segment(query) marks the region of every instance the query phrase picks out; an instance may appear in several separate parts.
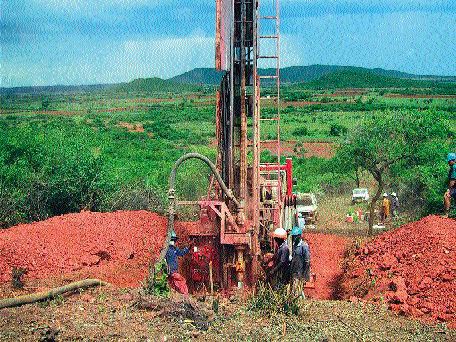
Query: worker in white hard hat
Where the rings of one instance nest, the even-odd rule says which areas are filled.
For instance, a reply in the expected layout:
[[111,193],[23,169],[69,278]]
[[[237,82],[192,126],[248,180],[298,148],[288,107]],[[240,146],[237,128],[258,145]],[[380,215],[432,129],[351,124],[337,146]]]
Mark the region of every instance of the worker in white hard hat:
[[272,235],[277,248],[273,258],[273,267],[269,273],[269,277],[272,282],[274,287],[280,287],[284,285],[288,284],[290,275],[290,264],[289,255],[290,251],[287,242],[287,233],[285,229],[281,228],[276,228]]
[[397,196],[396,192],[392,192],[391,195],[391,213],[393,217],[397,217],[399,212],[399,200]]

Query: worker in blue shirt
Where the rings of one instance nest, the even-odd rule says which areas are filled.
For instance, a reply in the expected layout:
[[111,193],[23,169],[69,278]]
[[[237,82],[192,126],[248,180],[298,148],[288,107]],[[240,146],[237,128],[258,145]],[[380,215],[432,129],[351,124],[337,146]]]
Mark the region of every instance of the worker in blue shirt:
[[310,250],[309,246],[306,241],[303,241],[302,236],[302,229],[296,225],[292,230],[291,234],[292,236],[292,254],[291,269],[292,285],[293,293],[297,296],[302,296],[304,299],[304,287],[306,282],[310,280]]
[[444,206],[446,215],[448,215],[451,205],[451,200],[456,201],[456,153],[449,153],[447,157],[447,161],[450,168],[449,170],[448,177],[448,189],[445,194],[444,197]]
[[175,244],[178,238],[174,230],[171,234],[171,238],[168,249],[166,253],[165,258],[168,268],[168,281],[170,286],[178,292],[185,295],[188,295],[188,289],[187,285],[186,280],[178,271],[178,257],[183,256],[189,252],[189,248],[179,249]]

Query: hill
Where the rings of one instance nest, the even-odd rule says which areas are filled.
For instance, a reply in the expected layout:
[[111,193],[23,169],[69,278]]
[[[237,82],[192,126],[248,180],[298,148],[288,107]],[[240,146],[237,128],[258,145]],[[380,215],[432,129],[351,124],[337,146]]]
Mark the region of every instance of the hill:
[[[446,82],[456,82],[456,76],[416,75],[394,70],[387,70],[379,68],[370,69],[366,68],[349,66],[325,65],[312,65],[308,66],[298,66],[286,67],[281,69],[281,81],[284,83],[297,83],[313,81],[325,75],[337,72],[369,72],[376,75],[403,79],[422,80],[428,80]],[[218,85],[223,73],[211,68],[197,68],[174,77],[169,80],[180,83],[201,84]],[[260,73],[264,75],[271,75],[275,73],[275,69],[260,69]]]
[[441,82],[433,80],[422,80],[398,78],[379,75],[372,72],[364,71],[340,71],[324,75],[317,79],[312,81],[294,84],[289,87],[294,88],[319,89],[361,88],[413,88],[428,89],[433,92],[437,92],[441,94],[456,94],[456,83],[452,82]]
[[211,68],[197,68],[192,70],[176,76],[168,80],[179,83],[196,84],[219,85],[221,78],[224,73]]
[[32,94],[37,95],[53,93],[58,94],[58,93],[65,94],[74,93],[89,92],[106,90],[115,86],[115,84],[97,84],[93,85],[64,85],[42,86],[36,86],[14,87],[6,88],[8,87],[0,87],[0,95],[27,94]]
[[118,91],[131,92],[159,92],[163,93],[172,92],[193,92],[200,91],[202,88],[194,84],[178,83],[171,80],[166,80],[156,77],[151,78],[142,78],[136,79],[128,83],[123,83],[116,86],[114,90]]
[[143,92],[165,93],[174,92],[194,92],[201,91],[202,87],[194,84],[178,83],[171,80],[166,80],[155,77],[151,78],[139,78],[127,83],[108,84],[88,85],[66,86],[61,85],[49,86],[35,86],[4,88],[0,88],[0,95],[11,95],[30,94],[34,95],[53,94],[63,94],[87,92],[107,91],[132,93]]

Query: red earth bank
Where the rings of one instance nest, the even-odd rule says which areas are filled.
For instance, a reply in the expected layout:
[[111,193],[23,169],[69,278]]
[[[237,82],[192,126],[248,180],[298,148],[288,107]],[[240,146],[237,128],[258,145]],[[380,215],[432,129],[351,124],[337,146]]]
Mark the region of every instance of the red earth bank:
[[[166,235],[166,218],[146,211],[119,211],[111,213],[104,213],[84,212],[54,217],[44,221],[20,225],[0,231],[0,283],[10,281],[12,268],[25,268],[28,272],[23,279],[43,279],[51,277],[65,276],[66,279],[75,279],[91,277],[96,277],[119,286],[128,287],[138,286],[144,279],[147,273],[149,261],[157,257],[163,245]],[[178,234],[187,225],[192,223],[176,223],[176,230]]]
[[433,216],[429,216],[417,222],[411,223],[383,234],[361,247],[350,264],[343,285],[345,297],[355,299],[355,297],[378,302],[386,302],[393,311],[427,320],[445,321],[452,327],[456,327],[456,220]]

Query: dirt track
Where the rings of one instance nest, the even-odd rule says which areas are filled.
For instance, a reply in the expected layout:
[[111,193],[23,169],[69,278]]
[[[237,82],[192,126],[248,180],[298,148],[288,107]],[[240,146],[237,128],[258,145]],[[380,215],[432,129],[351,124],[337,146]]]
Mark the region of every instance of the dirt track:
[[315,289],[308,289],[306,295],[316,299],[333,299],[338,297],[338,284],[343,273],[342,264],[345,252],[352,240],[341,236],[318,233],[304,233],[304,237],[308,241],[311,252],[311,264],[312,272],[317,274],[317,278],[315,284]]

